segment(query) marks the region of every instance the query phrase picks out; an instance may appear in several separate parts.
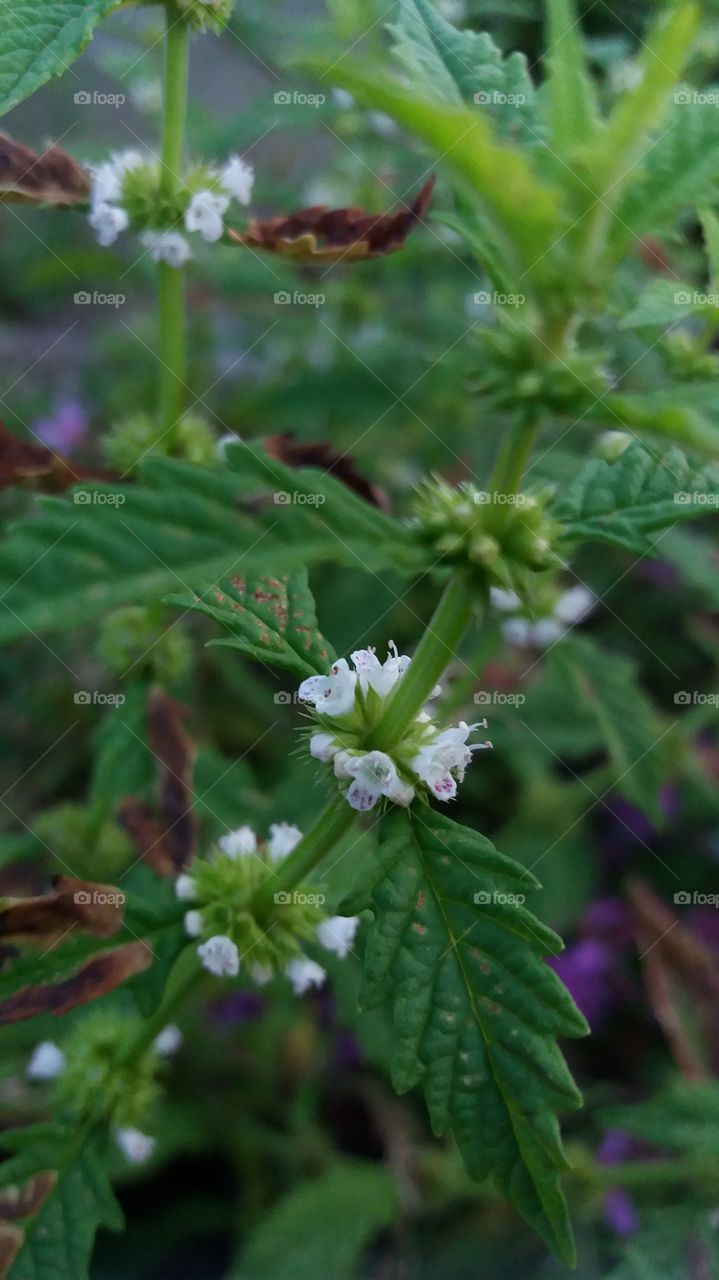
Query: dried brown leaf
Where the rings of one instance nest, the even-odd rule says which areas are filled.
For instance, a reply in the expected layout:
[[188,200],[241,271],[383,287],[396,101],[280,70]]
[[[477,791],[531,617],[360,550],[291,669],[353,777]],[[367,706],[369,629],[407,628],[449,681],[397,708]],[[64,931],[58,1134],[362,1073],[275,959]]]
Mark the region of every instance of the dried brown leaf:
[[30,1178],[20,1187],[9,1187],[0,1191],[0,1219],[5,1221],[25,1218],[38,1212],[53,1191],[58,1179],[57,1170],[48,1170],[36,1174]]
[[93,936],[103,938],[111,936],[120,929],[123,918],[123,895],[111,885],[89,882],[60,875],[53,880],[54,889],[49,893],[29,898],[7,898],[0,904],[0,939],[40,944],[44,949],[54,944],[75,927]]
[[10,139],[7,135],[0,134],[0,200],[41,203],[59,206],[68,206],[87,202],[90,192],[90,175],[59,147],[51,146],[39,155],[27,147]]
[[0,423],[0,491],[15,485],[21,485],[46,493],[60,493],[81,480],[107,480],[115,478],[112,473],[98,468],[90,469],[79,466],[43,445],[20,439]]
[[196,747],[182,725],[190,713],[186,708],[158,688],[150,694],[147,715],[150,746],[160,766],[158,816],[145,802],[130,798],[122,801],[117,814],[118,820],[133,841],[139,854],[161,875],[174,877],[186,866],[194,854],[197,836],[197,819],[192,807],[193,799],[192,785]]
[[0,1224],[0,1280],[6,1280],[24,1241],[24,1234],[22,1230],[13,1226]]
[[654,1015],[662,1029],[679,1069],[687,1079],[696,1080],[719,1074],[719,973],[716,966],[716,958],[643,881],[635,881],[628,887],[648,999]]
[[132,977],[147,969],[152,961],[152,953],[148,943],[140,941],[123,945],[93,956],[68,978],[62,981],[25,988],[0,1002],[0,1024],[11,1023],[44,1014],[62,1015],[74,1008],[88,1003],[110,992]]
[[388,498],[382,490],[370,482],[356,467],[352,458],[347,454],[339,454],[330,443],[323,441],[306,442],[294,440],[289,433],[262,438],[261,444],[268,455],[291,467],[313,467],[332,474],[365,500],[385,511],[389,510]]
[[430,202],[435,180],[431,178],[424,186],[412,204],[390,213],[373,215],[354,207],[332,210],[325,206],[314,206],[300,210],[288,216],[252,220],[246,232],[229,231],[229,237],[235,242],[253,249],[273,252],[297,262],[317,263],[348,262],[372,259],[401,249],[414,226],[422,219]]

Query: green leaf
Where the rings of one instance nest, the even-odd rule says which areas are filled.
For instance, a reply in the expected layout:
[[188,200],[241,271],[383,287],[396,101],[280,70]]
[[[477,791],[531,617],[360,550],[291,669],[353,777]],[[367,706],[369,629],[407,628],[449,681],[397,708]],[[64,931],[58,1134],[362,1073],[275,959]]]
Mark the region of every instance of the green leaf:
[[549,126],[552,148],[566,154],[579,144],[586,144],[596,132],[599,122],[595,91],[587,66],[583,45],[581,27],[573,0],[547,0],[547,53],[545,57],[547,72],[545,92],[549,104],[545,114]]
[[236,575],[221,580],[217,586],[209,589],[209,599],[187,594],[170,597],[170,602],[205,613],[230,632],[231,638],[211,641],[217,645],[229,646],[260,662],[289,671],[301,677],[326,672],[336,657],[332,647],[318,630],[314,599],[309,588],[306,569],[298,569],[285,576],[247,578]]
[[553,649],[548,659],[572,685],[577,696],[594,714],[613,767],[616,788],[630,801],[659,824],[663,821],[659,803],[659,791],[666,774],[661,743],[664,736],[653,708],[639,687],[633,662],[616,654],[603,651],[585,636],[572,635]]
[[715,1080],[697,1081],[677,1080],[672,1087],[646,1101],[634,1105],[611,1108],[604,1116],[606,1123],[660,1147],[687,1154],[715,1156],[719,1145],[719,1083]]
[[670,327],[693,314],[714,315],[719,321],[719,312],[714,304],[698,302],[700,294],[693,286],[677,280],[654,279],[646,287],[639,296],[634,307],[619,320],[619,328],[624,329],[640,328],[646,326]]
[[71,62],[78,57],[90,40],[97,23],[120,4],[122,0],[13,0],[13,4],[0,5],[0,114],[4,114],[33,93],[53,76],[63,74]]
[[392,1177],[382,1165],[354,1160],[342,1160],[335,1163],[319,1177],[305,1182],[285,1195],[260,1223],[251,1236],[239,1267],[232,1271],[228,1280],[315,1280],[328,1276],[333,1280],[352,1280],[357,1276],[361,1253],[379,1231],[392,1223],[399,1214],[398,1196]]
[[95,757],[89,800],[98,815],[110,813],[121,799],[141,796],[154,779],[154,762],[146,742],[146,721],[148,690],[144,681],[139,679],[124,685],[124,703],[112,709],[104,718],[95,739]]
[[97,1137],[57,1123],[7,1130],[3,1133],[2,1147],[14,1154],[0,1166],[0,1187],[21,1186],[37,1173],[51,1171],[56,1175],[55,1184],[36,1213],[16,1223],[23,1236],[22,1245],[9,1273],[9,1280],[87,1280],[95,1234],[101,1226],[118,1232],[123,1226],[123,1216],[102,1166]]
[[358,902],[369,892],[374,913],[364,958],[363,1003],[369,1007],[390,995],[394,1012],[393,1083],[402,1092],[422,1081],[435,1134],[452,1130],[471,1176],[480,1181],[491,1175],[500,1190],[564,1260],[571,1261],[575,1251],[558,1172],[566,1166],[555,1112],[580,1105],[580,1097],[553,1037],[585,1035],[587,1025],[544,957],[560,952],[562,941],[523,906],[525,894],[539,886],[531,873],[497,852],[488,840],[429,809],[415,807],[407,813],[393,812],[383,820],[373,886],[358,891]]
[[693,532],[675,530],[670,533],[662,544],[662,555],[679,570],[683,580],[707,602],[714,610],[719,610],[719,552],[715,544],[704,538],[698,536]]
[[714,464],[695,471],[682,452],[675,448],[659,460],[637,443],[632,443],[614,463],[592,458],[552,505],[552,517],[562,523],[562,536],[573,541],[599,541],[622,546],[633,552],[644,554],[653,547],[651,535],[675,525],[679,521],[716,511],[719,500],[719,465]]
[[587,420],[598,421],[614,430],[639,431],[665,439],[669,438],[688,448],[692,448],[715,457],[719,457],[719,425],[709,415],[716,419],[717,407],[717,384],[713,382],[701,383],[682,383],[680,396],[674,388],[649,392],[603,395],[587,414]]
[[430,0],[399,0],[399,22],[388,28],[394,37],[393,54],[409,73],[412,90],[431,101],[457,106],[467,103],[478,105],[493,120],[498,134],[509,138],[519,136],[528,141],[538,141],[539,123],[532,129],[535,93],[524,54],[514,53],[505,59],[489,34],[456,29],[439,14]]
[[719,291],[719,219],[711,209],[705,207],[698,210],[703,232],[706,250],[709,262],[709,275],[712,291]]
[[233,573],[274,574],[316,562],[331,561],[374,572],[383,569],[412,573],[425,567],[426,552],[417,545],[412,531],[362,500],[329,474],[308,468],[294,471],[266,457],[261,450],[240,444],[228,450],[229,470],[207,469],[174,460],[150,458],[142,469],[142,482],[122,487],[84,485],[74,500],[46,498],[40,501],[38,517],[18,524],[0,551],[0,641],[76,628],[119,605],[156,601],[181,587],[192,593]]

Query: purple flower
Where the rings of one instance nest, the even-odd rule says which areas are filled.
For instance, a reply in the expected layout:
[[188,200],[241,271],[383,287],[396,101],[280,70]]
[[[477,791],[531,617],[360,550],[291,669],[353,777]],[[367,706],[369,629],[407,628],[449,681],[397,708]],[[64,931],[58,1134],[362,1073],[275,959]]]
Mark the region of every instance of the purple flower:
[[615,967],[615,955],[613,947],[607,942],[587,936],[569,945],[564,952],[550,960],[550,964],[569,991],[578,1007],[594,1030],[613,1004],[616,994],[612,980]]
[[89,425],[89,418],[86,410],[77,400],[67,398],[58,401],[50,415],[35,420],[32,425],[34,435],[50,448],[62,453],[71,453],[85,438]]

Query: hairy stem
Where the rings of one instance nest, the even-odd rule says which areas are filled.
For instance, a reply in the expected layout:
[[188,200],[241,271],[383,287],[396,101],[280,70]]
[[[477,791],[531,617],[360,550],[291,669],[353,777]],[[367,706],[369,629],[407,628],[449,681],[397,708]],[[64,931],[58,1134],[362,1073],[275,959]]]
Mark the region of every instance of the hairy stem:
[[[160,373],[159,398],[160,434],[172,438],[183,410],[186,375],[185,269],[172,267],[166,262],[158,262]],[[160,189],[164,198],[171,200],[181,182],[187,97],[188,27],[168,6],[165,54],[165,87]]]
[[286,859],[282,863],[277,880],[273,879],[258,895],[255,905],[262,914],[273,905],[275,892],[291,890],[302,883],[317,864],[338,842],[353,824],[356,814],[343,797],[337,794],[324,809],[312,827]]

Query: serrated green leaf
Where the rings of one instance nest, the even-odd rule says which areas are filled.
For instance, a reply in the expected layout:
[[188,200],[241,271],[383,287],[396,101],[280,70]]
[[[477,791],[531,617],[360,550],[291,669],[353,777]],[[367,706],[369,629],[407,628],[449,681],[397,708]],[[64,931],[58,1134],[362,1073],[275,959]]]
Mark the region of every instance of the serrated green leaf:
[[36,1173],[50,1171],[57,1174],[55,1185],[35,1215],[18,1221],[17,1225],[23,1232],[23,1244],[9,1272],[9,1280],[87,1280],[94,1238],[100,1226],[117,1231],[123,1228],[123,1216],[103,1169],[96,1136],[56,1123],[11,1130],[3,1132],[2,1147],[13,1153],[0,1167],[0,1187],[20,1186]]
[[382,1228],[390,1225],[399,1213],[398,1195],[391,1176],[382,1165],[343,1159],[335,1163],[322,1175],[300,1185],[278,1202],[252,1234],[239,1267],[231,1272],[229,1280],[314,1280],[322,1276],[335,1280],[355,1280],[362,1250]]
[[326,672],[336,657],[332,647],[319,631],[313,598],[305,569],[297,569],[288,575],[268,577],[241,577],[237,575],[222,579],[204,598],[191,594],[172,596],[169,602],[205,613],[231,633],[231,638],[210,642],[238,649],[250,658],[291,672],[301,677]]
[[552,514],[562,525],[563,537],[573,541],[599,541],[622,546],[641,555],[652,549],[651,536],[681,521],[716,511],[719,503],[719,466],[714,464],[698,470],[694,470],[681,450],[674,449],[659,460],[637,443],[632,443],[614,463],[596,458],[587,463],[553,505]]
[[412,573],[423,569],[426,555],[409,529],[360,499],[329,474],[313,469],[290,470],[250,446],[238,445],[228,449],[229,470],[206,469],[184,462],[152,458],[142,468],[142,483],[118,488],[83,485],[80,501],[43,498],[37,518],[18,524],[0,551],[0,641],[75,628],[117,606],[155,601],[182,587],[195,592],[231,573],[274,574],[322,560],[374,571],[385,568]]
[[394,1013],[393,1081],[401,1092],[422,1081],[434,1132],[452,1131],[472,1176],[480,1181],[489,1176],[563,1260],[573,1259],[573,1240],[557,1173],[566,1166],[555,1112],[580,1105],[580,1098],[553,1037],[584,1035],[587,1025],[544,958],[561,950],[561,940],[522,905],[537,881],[522,867],[501,855],[486,838],[432,811],[415,807],[408,813],[393,813],[383,820],[377,880],[371,892],[374,915],[364,958],[363,1001],[367,1006],[391,996]]
[[571,683],[578,697],[594,714],[613,767],[616,788],[659,825],[663,821],[659,801],[659,791],[665,776],[665,767],[661,745],[664,735],[654,710],[638,684],[634,662],[603,650],[585,636],[572,635],[553,649],[548,659]]
[[719,425],[716,421],[717,401],[717,384],[712,382],[704,383],[687,383],[682,384],[680,398],[674,388],[661,389],[657,391],[620,394],[608,393],[595,403],[587,414],[587,420],[597,421],[614,430],[625,429],[634,433],[638,431],[665,439],[669,438],[686,448],[691,448],[714,457],[719,457]]
[[112,709],[102,722],[96,735],[96,750],[89,801],[97,813],[110,813],[122,798],[141,796],[153,779],[154,761],[146,744],[146,718],[148,691],[144,680],[129,681],[124,687],[124,703]]
[[547,20],[546,52],[547,76],[544,90],[548,104],[545,116],[549,125],[552,148],[564,153],[571,150],[579,143],[586,144],[596,132],[599,122],[596,94],[588,69],[582,41],[581,27],[573,0],[549,0],[546,6]]
[[677,280],[654,279],[645,288],[639,296],[634,307],[619,320],[619,329],[633,329],[648,326],[669,327],[694,314],[715,314],[719,320],[719,313],[713,305],[698,301],[700,294],[693,286]]
[[539,140],[540,126],[538,121],[531,127],[534,114],[534,88],[524,55],[516,52],[504,58],[490,35],[456,28],[439,14],[430,0],[400,0],[398,22],[388,28],[394,37],[393,54],[409,73],[413,90],[428,100],[451,105],[473,104],[489,114],[500,136],[517,137],[533,142]]
[[0,114],[4,114],[30,95],[53,76],[62,74],[87,45],[98,22],[120,4],[122,0],[14,0],[0,7]]

